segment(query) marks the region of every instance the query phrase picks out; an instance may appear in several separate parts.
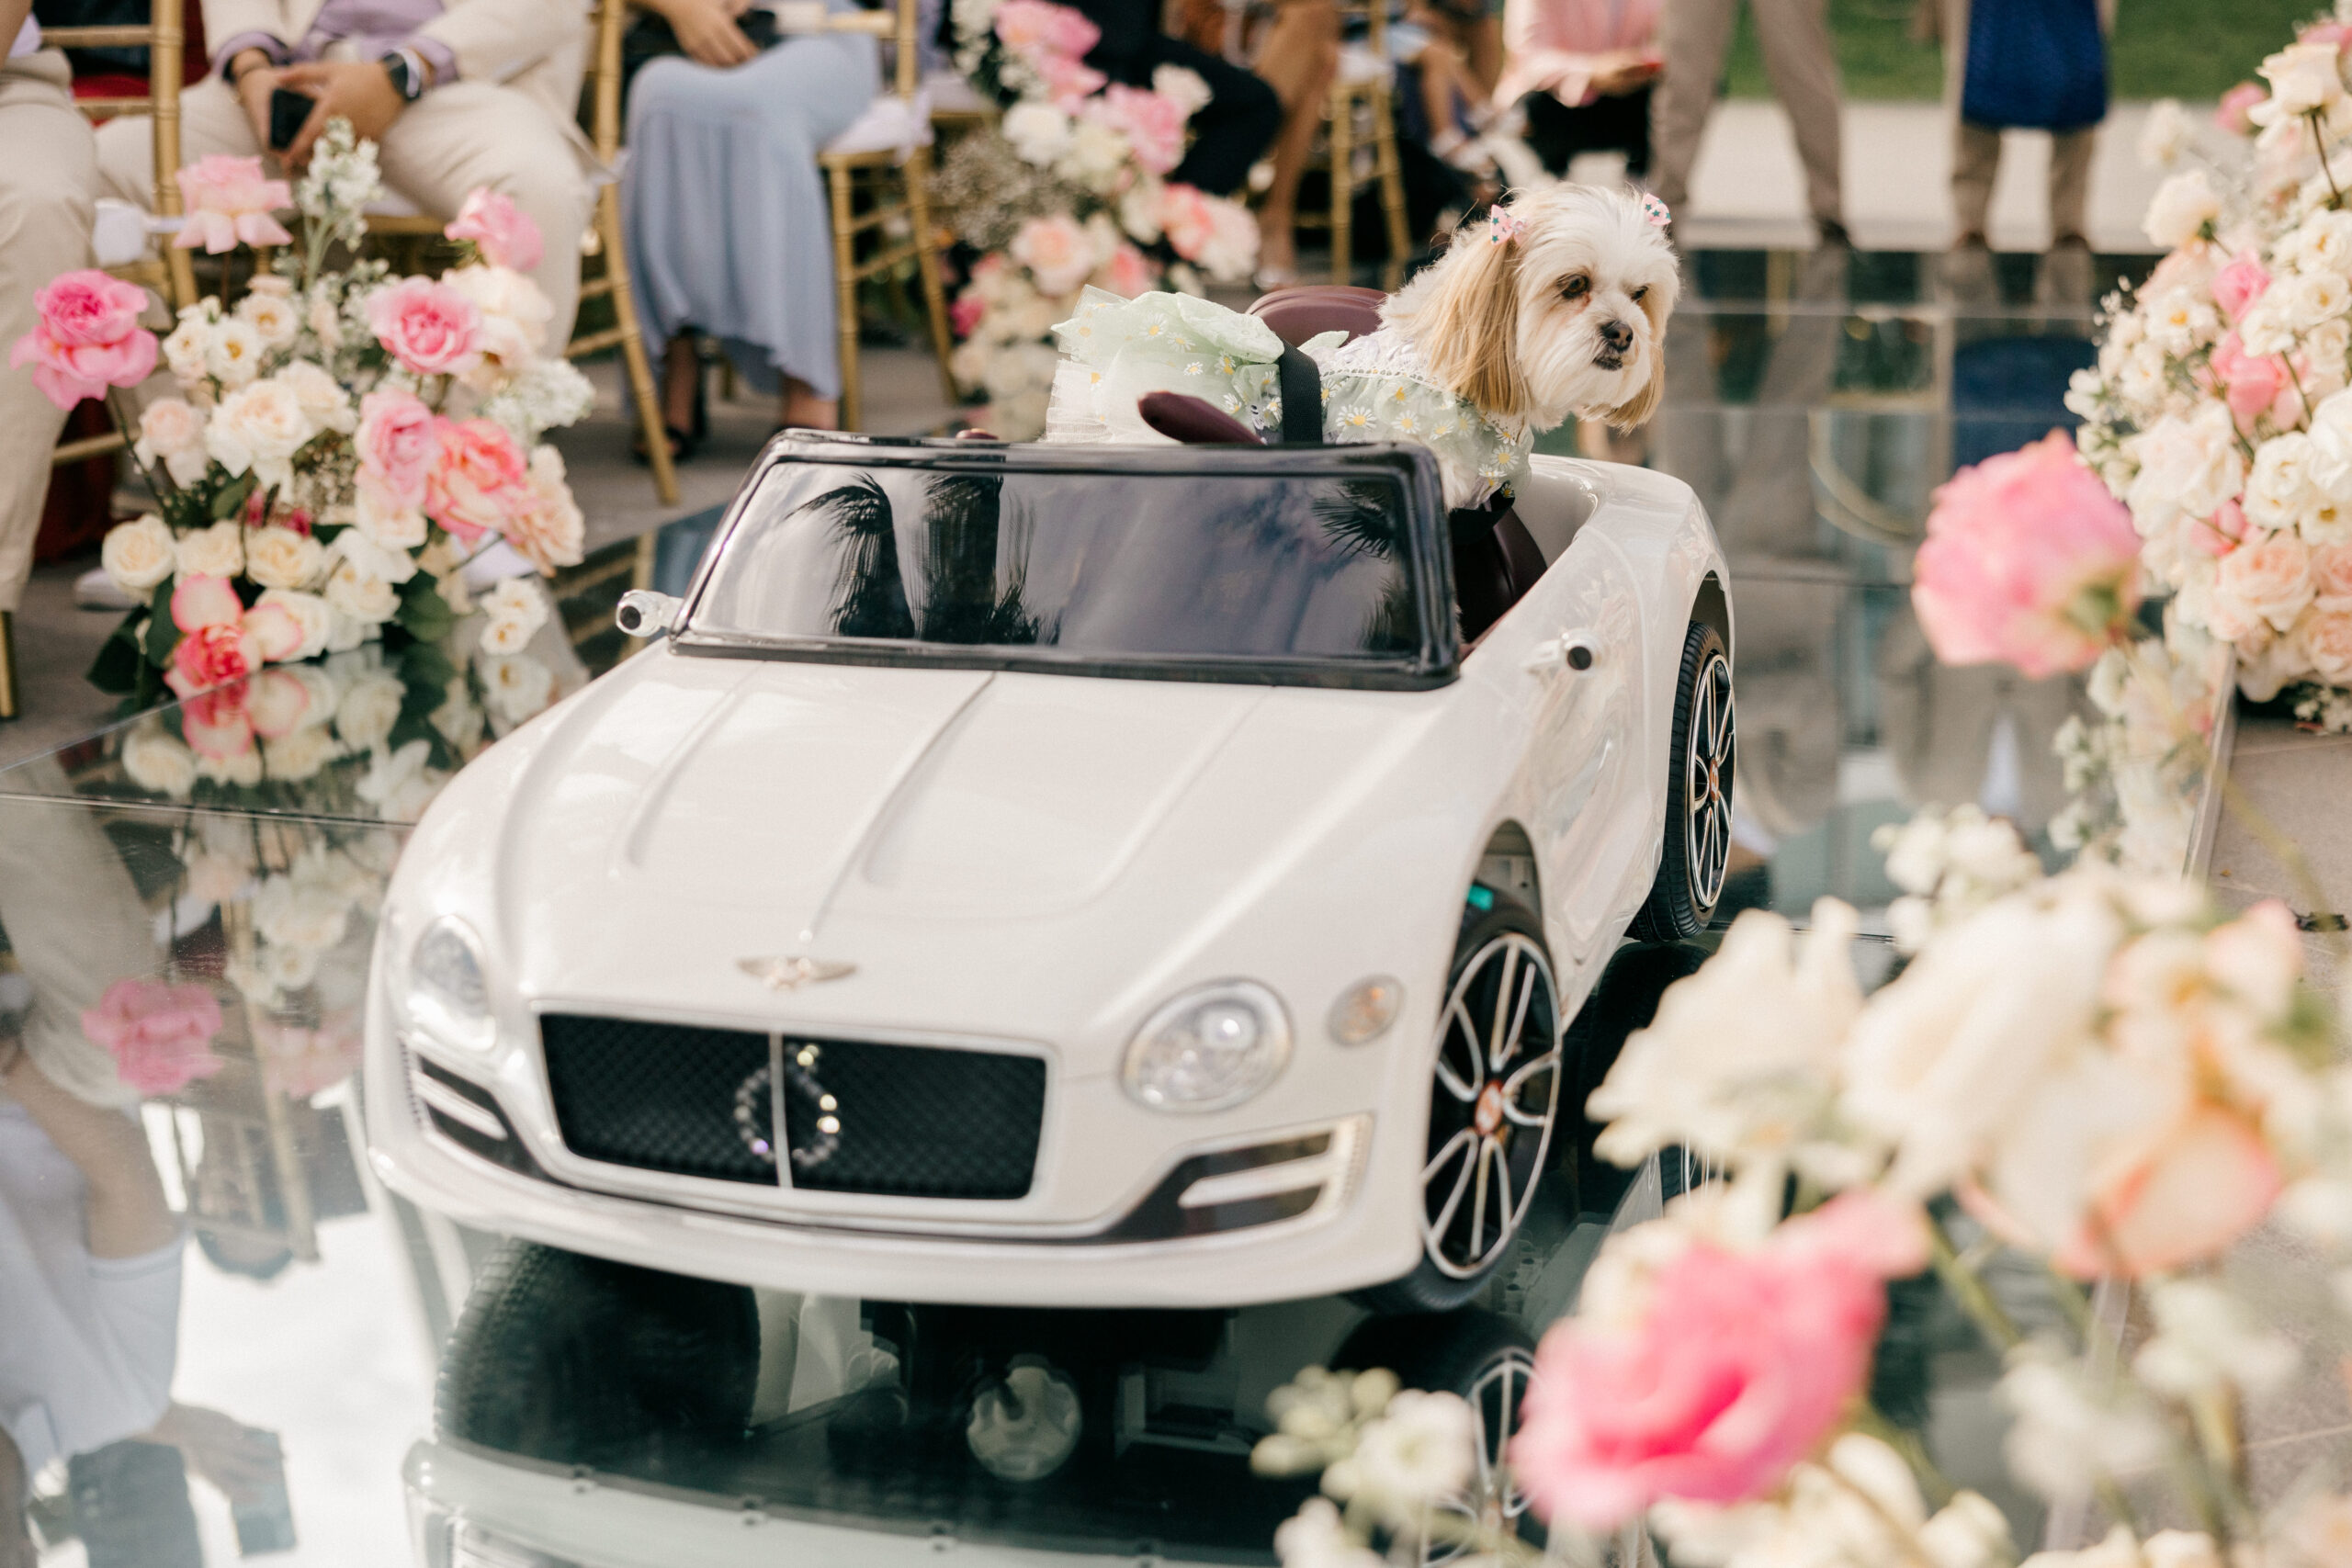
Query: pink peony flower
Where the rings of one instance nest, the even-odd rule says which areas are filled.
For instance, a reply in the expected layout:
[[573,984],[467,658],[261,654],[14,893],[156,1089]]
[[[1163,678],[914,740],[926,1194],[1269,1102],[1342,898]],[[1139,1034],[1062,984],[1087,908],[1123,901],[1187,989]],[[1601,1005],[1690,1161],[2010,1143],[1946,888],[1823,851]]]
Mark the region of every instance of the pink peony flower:
[[427,479],[424,511],[469,549],[487,533],[502,533],[509,519],[538,504],[529,484],[527,459],[505,428],[484,417],[461,421],[435,419],[438,451]]
[[1099,106],[1090,106],[1090,111],[1127,138],[1137,163],[1152,174],[1166,175],[1182,159],[1188,110],[1176,99],[1150,90],[1114,83],[1105,88]]
[[149,300],[144,289],[93,268],[63,273],[35,293],[38,323],[13,345],[9,362],[12,368],[31,366],[34,383],[55,406],[68,410],[83,400],[103,398],[108,386],[133,387],[147,378],[157,358],[157,339],[137,323]]
[[120,1080],[144,1096],[175,1092],[195,1079],[216,1074],[225,1064],[209,1049],[224,1022],[218,1000],[207,987],[196,985],[175,986],[158,980],[125,978],[109,986],[96,1006],[81,1013],[84,1034],[113,1055]]
[[2256,357],[2245,354],[2236,333],[2226,333],[2214,346],[2209,363],[2210,375],[2218,385],[2240,431],[2251,434],[2256,417],[2272,411],[2281,398],[2293,390],[2286,361],[2278,355]]
[[222,577],[192,574],[180,579],[171,598],[171,617],[182,635],[174,647],[164,682],[185,698],[247,677],[265,662],[288,659],[301,648],[305,637],[299,623],[281,604],[270,604],[245,609],[233,585]]
[[198,755],[226,761],[243,755],[254,749],[255,731],[245,700],[247,684],[241,680],[189,696],[181,706],[182,732],[189,747]]
[[1915,1272],[1928,1261],[1925,1235],[1917,1213],[1860,1190],[1781,1225],[1759,1249],[1738,1253],[1701,1238],[1657,1267],[1636,1322],[1567,1319],[1545,1335],[1510,1461],[1541,1516],[1600,1531],[1633,1519],[1663,1497],[1727,1505],[1768,1493],[1836,1427],[1866,1380],[1884,1309],[1883,1281]]
[[2352,39],[2352,25],[2331,19],[2310,24],[2298,33],[2296,42],[2302,44],[2327,44],[2341,48]]
[[2244,540],[2250,525],[2238,500],[2233,498],[2222,503],[2211,518],[2200,524],[2192,522],[2188,535],[2188,542],[2204,554],[2216,557],[2227,554]]
[[1092,281],[1096,286],[1131,299],[1157,287],[1159,279],[1151,263],[1135,244],[1122,241]]
[[247,676],[259,661],[248,639],[232,625],[211,625],[184,633],[173,648],[171,666],[164,679],[177,694],[187,696]]
[[1086,65],[1079,58],[1056,54],[1042,54],[1029,62],[1045,84],[1047,96],[1056,106],[1071,112],[1104,86],[1108,79],[1102,73]]
[[527,272],[537,266],[543,254],[541,237],[535,220],[517,209],[510,196],[486,187],[477,187],[465,199],[455,220],[444,231],[449,240],[471,240],[483,263]]
[[2054,431],[2043,440],[1962,470],[1938,490],[1914,569],[1913,602],[1922,628],[1939,659],[1950,664],[2007,661],[2033,679],[2086,668],[2107,649],[2128,623],[2139,602],[2138,538],[2127,511],[2081,461],[2069,436]]
[[2251,136],[2256,129],[2250,117],[2250,110],[2267,100],[2269,94],[2261,84],[2251,82],[2243,82],[2229,89],[2221,96],[2214,117],[2214,124],[2233,135]]
[[950,309],[951,330],[958,339],[969,338],[986,312],[986,304],[975,290],[968,288],[957,295]]
[[2173,1270],[2216,1256],[2266,1216],[2284,1184],[2278,1162],[2251,1117],[2211,1101],[2199,1101],[2150,1145],[2134,1151],[2095,1177],[2090,1206],[2076,1235],[2064,1239],[2052,1257],[2056,1269],[2086,1280],[2111,1271],[2131,1278]]
[[1056,214],[1024,220],[1007,248],[1012,259],[1031,271],[1039,291],[1049,296],[1066,295],[1079,289],[1097,265],[1093,244],[1083,227],[1069,214]]
[[1081,59],[1092,50],[1100,39],[1100,28],[1080,10],[1044,0],[1001,0],[993,17],[993,30],[1008,48],[1024,55],[1056,55],[1069,59]]
[[484,328],[477,306],[459,290],[421,276],[410,276],[374,293],[368,301],[369,325],[381,345],[410,370],[421,375],[455,374],[469,368],[478,360]]
[[361,475],[374,485],[379,494],[401,509],[422,506],[427,476],[440,448],[431,410],[412,393],[390,388],[367,393],[360,401],[360,419],[353,438],[359,455]]
[[215,254],[230,251],[241,243],[258,246],[291,243],[292,236],[271,214],[293,204],[288,182],[265,178],[260,157],[211,154],[178,170],[175,175],[187,217],[172,243],[181,249],[203,248]]
[[176,584],[169,604],[175,625],[184,635],[220,626],[234,627],[241,623],[244,608],[232,584],[223,577],[193,574],[185,577]]
[[2215,302],[2233,324],[2241,320],[2246,310],[2267,288],[2271,280],[2256,252],[2250,249],[2242,252],[2216,274],[2211,286]]

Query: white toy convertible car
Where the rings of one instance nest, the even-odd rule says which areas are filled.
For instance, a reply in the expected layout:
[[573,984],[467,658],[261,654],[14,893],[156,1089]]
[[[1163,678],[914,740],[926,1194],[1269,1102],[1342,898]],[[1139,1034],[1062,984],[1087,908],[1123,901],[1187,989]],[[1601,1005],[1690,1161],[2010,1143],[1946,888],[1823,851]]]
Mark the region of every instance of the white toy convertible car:
[[[394,1190],[463,1224],[662,1270],[841,1296],[1012,1305],[1224,1305],[1368,1289],[1379,1305],[1442,1309],[1473,1297],[1509,1251],[1565,1117],[1562,1032],[1623,935],[1688,936],[1713,912],[1726,868],[1734,750],[1726,570],[1708,521],[1685,485],[1645,470],[1543,457],[1493,544],[1476,514],[1444,513],[1430,457],[1419,447],[1064,447],[789,435],[771,445],[681,602],[633,594],[622,621],[656,643],[485,753],[426,812],[393,878],[368,1004],[367,1109],[375,1165]],[[1498,617],[1464,647],[1456,617],[1476,570]]]

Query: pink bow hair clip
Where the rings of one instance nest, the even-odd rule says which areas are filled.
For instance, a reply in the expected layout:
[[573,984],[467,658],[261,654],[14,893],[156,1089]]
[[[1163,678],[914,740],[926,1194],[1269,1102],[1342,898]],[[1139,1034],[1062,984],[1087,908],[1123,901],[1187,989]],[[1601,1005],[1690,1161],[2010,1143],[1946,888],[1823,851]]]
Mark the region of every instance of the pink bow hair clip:
[[1524,222],[1504,208],[1490,209],[1489,218],[1490,229],[1488,239],[1491,243],[1503,243],[1519,236],[1524,230]]
[[1656,194],[1644,192],[1639,200],[1640,209],[1650,224],[1660,228],[1668,226],[1672,221],[1670,210]]

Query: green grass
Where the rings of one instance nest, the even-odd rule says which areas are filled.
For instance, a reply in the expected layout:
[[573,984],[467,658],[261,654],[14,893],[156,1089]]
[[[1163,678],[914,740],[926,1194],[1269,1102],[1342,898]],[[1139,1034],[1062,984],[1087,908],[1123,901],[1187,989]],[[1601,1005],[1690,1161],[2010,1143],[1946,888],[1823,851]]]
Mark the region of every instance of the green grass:
[[[2324,7],[2321,0],[2120,0],[2117,32],[2111,42],[2111,89],[2118,99],[2175,98],[2209,100],[2251,74],[2261,58],[2290,41],[2296,28]],[[1943,88],[1940,52],[1935,45],[1914,42],[1910,35],[1911,0],[1828,0],[1848,96],[1859,99],[1937,99]],[[1727,69],[1729,90],[1735,96],[1770,96],[1750,8],[1743,7]]]

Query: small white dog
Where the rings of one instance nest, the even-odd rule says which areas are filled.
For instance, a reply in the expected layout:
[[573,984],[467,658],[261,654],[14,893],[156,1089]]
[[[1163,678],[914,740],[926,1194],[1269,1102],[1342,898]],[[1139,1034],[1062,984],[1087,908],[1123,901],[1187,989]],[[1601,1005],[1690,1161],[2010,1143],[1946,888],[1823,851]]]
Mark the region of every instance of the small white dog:
[[[1437,458],[1449,507],[1482,506],[1522,474],[1534,435],[1576,414],[1628,430],[1648,420],[1663,394],[1663,336],[1679,288],[1677,261],[1664,236],[1665,209],[1654,197],[1559,184],[1524,194],[1484,221],[1459,229],[1446,253],[1381,308],[1381,329],[1344,344],[1321,339],[1304,346],[1322,375],[1324,437],[1334,442],[1401,441],[1428,446]],[[1156,390],[1191,395],[1261,437],[1283,425],[1274,366],[1283,345],[1269,326],[1195,298],[1153,293],[1131,301],[1090,290],[1077,315],[1056,330],[1067,357],[1053,388],[1049,441],[1159,441],[1169,436],[1138,412],[1138,400]]]

